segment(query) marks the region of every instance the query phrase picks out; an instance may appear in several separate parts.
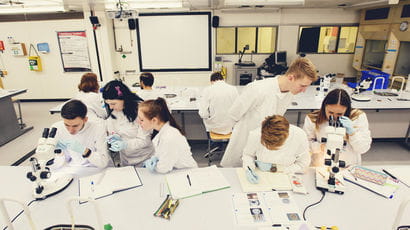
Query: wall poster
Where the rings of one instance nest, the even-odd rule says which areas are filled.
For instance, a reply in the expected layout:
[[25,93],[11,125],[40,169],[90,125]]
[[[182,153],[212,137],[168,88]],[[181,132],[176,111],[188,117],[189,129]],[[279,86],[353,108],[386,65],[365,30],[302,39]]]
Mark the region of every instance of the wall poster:
[[86,72],[91,71],[91,67],[88,49],[88,42],[85,31],[65,31],[61,32],[57,32],[57,35],[59,46],[61,56],[64,72]]

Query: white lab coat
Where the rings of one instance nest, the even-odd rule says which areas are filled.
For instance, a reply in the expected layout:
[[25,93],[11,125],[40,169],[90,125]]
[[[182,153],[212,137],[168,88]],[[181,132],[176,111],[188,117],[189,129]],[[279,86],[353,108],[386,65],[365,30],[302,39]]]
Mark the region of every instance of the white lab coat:
[[154,89],[150,90],[140,90],[137,92],[138,96],[142,98],[144,101],[147,100],[154,100],[158,98],[158,97],[162,97],[164,98],[163,94],[158,90]]
[[87,117],[92,120],[103,120],[107,118],[107,113],[105,109],[104,107],[103,109],[103,99],[100,93],[88,92],[86,93],[82,91],[79,91],[75,97],[72,99],[76,99],[82,101],[87,107],[88,112],[87,113]]
[[[347,145],[344,150],[340,155],[340,159],[345,161],[347,165],[352,165],[361,164],[361,154],[365,153],[370,149],[372,140],[367,118],[366,114],[363,111],[353,122],[353,127],[355,131],[354,135],[349,136],[347,140]],[[316,162],[315,158],[322,161],[324,157],[320,147],[321,143],[322,137],[327,137],[325,131],[326,127],[328,126],[328,122],[325,122],[320,125],[318,131],[315,126],[315,125],[307,115],[305,119],[303,128],[307,134],[309,141],[310,147],[310,151],[312,155],[312,164],[316,165],[323,165],[323,162]],[[313,156],[315,154],[321,154],[319,155]]]
[[177,129],[173,127],[167,121],[159,131],[157,135],[154,137],[153,142],[155,149],[155,155],[159,160],[155,168],[157,172],[162,173],[167,173],[174,169],[173,168],[177,169],[186,168],[194,168],[198,167],[197,162],[193,159],[189,144],[188,143],[185,136],[182,135]]
[[255,165],[254,161],[257,160],[267,163],[277,164],[283,168],[283,172],[288,174],[299,173],[303,173],[310,163],[309,146],[306,134],[302,129],[294,125],[290,125],[289,130],[289,135],[282,146],[281,146],[276,150],[270,150],[261,144],[261,128],[257,128],[249,133],[249,137],[246,145],[243,151],[243,166],[246,170],[247,167],[254,169]]
[[113,111],[112,114],[117,118],[108,117],[106,121],[106,127],[108,135],[118,134],[122,139],[127,142],[127,148],[120,151],[121,166],[138,165],[142,164],[143,161],[151,157],[154,151],[151,139],[151,132],[144,131],[137,122],[130,122],[122,111],[120,112]]
[[51,126],[57,128],[57,132],[55,138],[62,141],[69,140],[75,140],[83,145],[82,146],[91,150],[91,155],[87,158],[83,158],[82,155],[84,153],[78,153],[74,151],[68,149],[63,151],[62,154],[56,155],[54,162],[53,169],[58,169],[64,166],[63,168],[67,167],[78,168],[82,168],[78,166],[105,168],[109,161],[109,157],[105,140],[106,134],[104,125],[99,123],[95,121],[87,121],[84,126],[77,134],[73,135],[68,132],[65,126],[63,121],[58,121]]
[[251,82],[235,101],[229,111],[230,116],[236,124],[235,125],[229,143],[221,161],[221,165],[224,167],[239,167],[243,164],[241,158],[243,149],[247,142],[247,139],[250,131],[258,127],[267,116],[276,115],[284,115],[294,96],[289,92],[283,94],[280,90],[278,82],[278,77]]
[[214,82],[211,86],[206,87],[203,91],[199,103],[199,115],[203,120],[207,131],[210,131],[221,134],[228,134],[232,132],[232,127],[233,125],[230,118],[229,119],[228,111],[230,107],[238,96],[238,92],[236,88],[226,83],[222,80]]

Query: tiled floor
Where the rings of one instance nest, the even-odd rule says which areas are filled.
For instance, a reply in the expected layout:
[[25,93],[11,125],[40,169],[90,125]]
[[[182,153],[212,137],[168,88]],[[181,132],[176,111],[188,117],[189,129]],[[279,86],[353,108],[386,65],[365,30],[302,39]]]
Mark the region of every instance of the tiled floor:
[[[23,118],[25,123],[29,126],[34,126],[34,129],[12,141],[0,147],[0,165],[11,165],[36,147],[36,143],[41,135],[43,128],[49,127],[61,118],[59,114],[52,115],[47,111],[51,108],[61,103],[62,102],[26,102],[22,104]],[[363,155],[363,165],[369,165],[392,164],[403,164],[410,165],[410,153],[409,148],[404,147],[403,143],[393,142],[380,142],[376,141],[372,145],[371,149],[367,153]],[[202,156],[207,152],[207,141],[200,142],[195,141],[190,142],[194,158],[200,166],[207,166],[209,160]],[[219,164],[220,156],[215,156],[214,159],[213,164]],[[27,165],[27,161],[22,164]]]

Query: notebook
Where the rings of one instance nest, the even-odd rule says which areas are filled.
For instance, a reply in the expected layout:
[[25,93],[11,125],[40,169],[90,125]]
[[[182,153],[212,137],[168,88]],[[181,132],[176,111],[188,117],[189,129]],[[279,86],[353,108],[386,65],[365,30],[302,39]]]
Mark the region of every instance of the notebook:
[[395,180],[390,177],[386,177],[383,183],[384,184],[380,184],[377,179],[379,178],[372,178],[375,176],[373,176],[369,179],[365,177],[361,176],[361,178],[355,176],[355,172],[353,169],[356,167],[360,167],[361,170],[367,170],[372,174],[383,174],[383,173],[370,169],[366,168],[362,166],[354,166],[350,168],[348,169],[350,170],[345,170],[344,174],[343,175],[345,180],[361,187],[374,193],[389,199],[393,198],[393,196],[396,191],[399,187],[399,181]]
[[114,193],[138,187],[143,185],[137,172],[134,166],[128,166],[127,167],[113,168],[108,168],[101,172],[90,176],[79,178],[79,196],[82,197],[97,199],[110,195]]
[[166,175],[166,179],[169,191],[171,195],[174,199],[181,199],[190,197],[201,194],[215,191],[225,189],[230,187],[230,185],[217,167],[214,164],[213,166],[202,168],[197,168],[174,172]]
[[248,181],[246,176],[245,169],[241,168],[237,168],[236,171],[242,188],[243,192],[259,192],[263,191],[282,190],[292,190],[292,187],[290,179],[288,175],[283,173],[278,173],[266,172],[262,171],[257,168],[253,171],[259,176],[259,183],[253,184]]

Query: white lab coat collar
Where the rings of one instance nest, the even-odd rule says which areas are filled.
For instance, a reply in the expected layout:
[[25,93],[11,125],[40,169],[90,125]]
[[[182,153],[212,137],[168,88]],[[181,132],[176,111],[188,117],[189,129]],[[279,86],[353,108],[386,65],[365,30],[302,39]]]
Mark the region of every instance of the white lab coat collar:
[[287,91],[289,92],[281,92],[281,90],[279,86],[279,82],[278,80],[280,76],[276,76],[278,77],[274,77],[272,83],[273,83],[272,88],[273,86],[273,91],[275,92],[278,97],[278,98],[283,99],[291,92]]
[[161,138],[162,134],[166,132],[166,129],[167,131],[170,127],[170,126],[169,122],[166,122],[161,128],[158,132],[158,133],[154,138],[152,141],[155,146],[158,146],[159,145],[159,141]]
[[83,133],[87,131],[86,130],[90,127],[90,122],[89,119],[86,123],[85,121],[84,127],[77,133],[71,136],[75,136]]
[[217,84],[223,84],[226,82],[223,80],[216,80],[218,81],[214,81],[213,85],[214,83],[214,85]]

